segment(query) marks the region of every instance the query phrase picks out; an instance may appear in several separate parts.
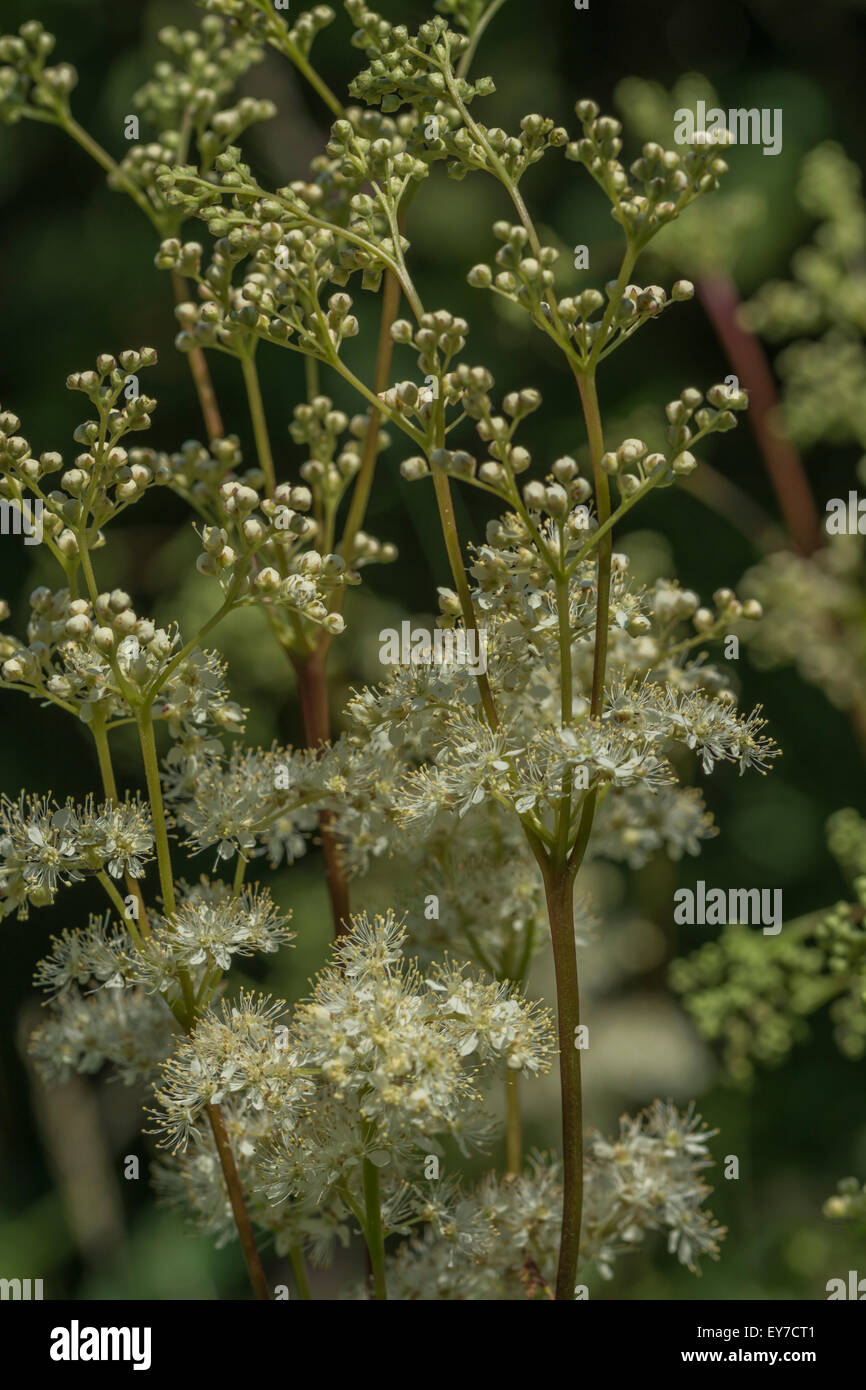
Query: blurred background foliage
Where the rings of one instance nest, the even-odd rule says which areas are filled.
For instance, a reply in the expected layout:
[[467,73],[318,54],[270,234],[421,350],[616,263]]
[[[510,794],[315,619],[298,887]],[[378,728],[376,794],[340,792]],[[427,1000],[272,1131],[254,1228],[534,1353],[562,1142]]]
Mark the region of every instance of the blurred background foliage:
[[[864,1063],[840,1057],[824,1016],[779,1070],[759,1072],[750,1090],[731,1088],[666,982],[667,962],[715,935],[718,929],[672,925],[672,894],[679,885],[781,887],[789,919],[835,902],[846,890],[823,838],[827,816],[844,805],[865,811],[863,749],[850,718],[792,666],[763,670],[744,651],[737,669],[744,704],[763,703],[784,756],[769,779],[713,778],[706,792],[721,833],[688,863],[655,862],[633,876],[598,866],[591,872],[604,923],[583,957],[593,1044],[586,1065],[589,1122],[603,1129],[658,1095],[691,1100],[720,1132],[713,1152],[740,1157],[737,1182],[714,1170],[713,1211],[730,1230],[720,1259],[696,1285],[656,1249],[620,1263],[616,1280],[592,1296],[639,1298],[823,1298],[825,1283],[866,1259],[856,1231],[824,1219],[821,1204],[844,1174],[866,1175]],[[483,39],[475,70],[497,80],[483,119],[510,129],[536,109],[575,131],[574,100],[588,95],[625,120],[633,148],[651,136],[671,144],[670,90],[687,73],[686,93],[717,92],[720,106],[783,108],[783,152],[770,158],[753,146],[732,149],[724,189],[682,222],[637,273],[640,283],[724,272],[745,301],[770,280],[788,280],[794,252],[811,238],[816,221],[797,193],[803,157],[833,140],[860,166],[866,145],[862,84],[866,4],[839,0],[735,0],[721,8],[691,0],[647,6],[634,0],[593,0],[585,12],[562,0],[530,8],[508,0]],[[45,1278],[47,1297],[194,1298],[246,1296],[238,1251],[213,1249],[153,1205],[138,1094],[81,1080],[47,1095],[24,1059],[22,1043],[39,1009],[30,976],[51,932],[84,919],[88,893],[81,889],[27,924],[4,923],[0,984],[0,1274]],[[155,235],[127,197],[107,190],[101,172],[50,126],[0,128],[0,262],[3,280],[0,401],[19,415],[35,449],[69,450],[80,410],[63,381],[102,352],[153,344],[161,355],[144,388],[160,402],[148,443],[169,451],[203,431],[186,363],[176,350],[169,278],[154,268]],[[414,202],[407,229],[423,301],[464,314],[472,326],[467,358],[490,366],[500,391],[538,386],[546,403],[527,428],[540,471],[564,452],[586,457],[574,383],[541,338],[465,284],[466,269],[491,253],[491,221],[510,214],[500,188],[481,177],[451,183],[439,169]],[[701,454],[737,492],[660,491],[631,517],[619,540],[639,577],[673,574],[706,597],[759,561],[761,540],[781,533],[782,515],[755,438],[746,425]],[[157,57],[160,26],[195,24],[200,12],[182,0],[3,0],[3,31],[36,16],[59,37],[54,61],[72,61],[81,75],[72,110],[117,158],[132,97]],[[368,584],[346,604],[348,631],[333,645],[332,706],[337,725],[347,689],[377,678],[378,631],[405,618],[429,619],[448,573],[431,491],[400,479],[398,445],[380,462],[367,529],[401,547],[397,564],[367,570]],[[705,388],[733,370],[699,297],[650,325],[602,371],[600,390],[608,440],[662,429],[664,404],[689,384]],[[212,588],[193,569],[198,547],[181,504],[158,488],[101,557],[100,585],[129,588],[139,609],[192,630],[212,606]],[[97,780],[87,741],[62,715],[10,694],[3,699],[0,787],[83,795]],[[620,235],[589,177],[553,152],[527,175],[524,191],[549,241],[590,247],[590,271],[573,280],[599,286],[616,273]],[[266,183],[299,177],[324,140],[326,113],[291,68],[272,52],[240,90],[277,101],[280,117],[250,131],[245,147]],[[237,699],[252,707],[249,739],[302,741],[292,673],[265,632],[251,631],[246,613],[219,631]],[[249,976],[294,1000],[326,954],[330,919],[316,852],[276,880],[275,894],[294,909],[298,948]],[[304,397],[303,364],[295,355],[263,350],[258,356],[279,475],[290,476],[302,457],[287,433],[293,405]],[[844,437],[812,441],[803,456],[817,508],[856,485],[861,441]],[[47,579],[48,557],[9,538],[0,545],[0,590],[16,613],[29,590]],[[360,64],[344,14],[316,41],[315,62],[340,94]],[[209,357],[225,421],[253,456],[249,421],[236,364]],[[526,1093],[527,1146],[556,1147],[558,1097],[554,1078]],[[370,380],[378,306],[359,292],[361,331],[349,360]],[[488,512],[480,494],[457,491],[463,542],[482,539]],[[413,25],[430,12],[420,0],[382,1],[387,17]],[[118,772],[127,786],[137,777],[134,749],[118,745]],[[856,600],[843,641],[862,640],[863,602]],[[322,386],[350,413],[357,407],[336,377]],[[551,995],[543,957],[530,988]],[[127,1154],[140,1157],[141,1180],[123,1178]]]

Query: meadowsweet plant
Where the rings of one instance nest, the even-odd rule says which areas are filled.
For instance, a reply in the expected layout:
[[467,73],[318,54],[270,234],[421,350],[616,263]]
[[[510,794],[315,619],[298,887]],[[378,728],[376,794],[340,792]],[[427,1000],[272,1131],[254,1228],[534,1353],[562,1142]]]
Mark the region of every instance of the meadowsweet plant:
[[758,1065],[779,1066],[810,1033],[809,1020],[827,1007],[833,1024],[835,1040],[843,1056],[858,1060],[866,1051],[866,932],[863,927],[866,898],[866,822],[852,809],[833,813],[827,827],[828,846],[851,887],[855,898],[786,922],[780,935],[757,952],[755,938],[743,925],[728,925],[719,938],[671,964],[671,984],[683,998],[702,1035],[719,1046],[727,1078],[738,1085],[750,1082]]
[[[163,1150],[156,1187],[219,1240],[238,1235],[256,1296],[270,1296],[257,1241],[264,1234],[290,1259],[299,1296],[310,1296],[306,1265],[363,1236],[376,1298],[576,1298],[652,1231],[665,1231],[670,1252],[692,1269],[723,1234],[704,1207],[711,1132],[695,1114],[658,1101],[610,1140],[584,1132],[581,1066],[593,1029],[581,1016],[577,945],[601,927],[579,884],[582,867],[601,856],[638,868],[654,853],[695,854],[714,828],[693,779],[726,764],[765,771],[777,753],[758,711],[743,713],[710,645],[762,611],[723,587],[707,602],[667,578],[642,588],[613,544],[617,527],[646,496],[694,472],[704,440],[735,428],[748,394],[729,385],[688,386],[665,406],[667,449],[606,437],[598,387],[603,362],[693,296],[691,282],[640,285],[635,267],[655,235],[716,189],[726,170],[723,131],[672,150],[654,142],[623,164],[620,123],[581,99],[572,131],[530,112],[513,135],[482,120],[494,82],[473,72],[479,38],[500,5],[452,0],[413,34],[355,0],[345,0],[360,65],[344,106],[312,66],[312,40],[336,15],[325,5],[290,20],[265,0],[206,0],[199,31],[162,33],[168,53],[135,101],[151,132],[116,161],[72,116],[73,69],[47,63],[54,41],[34,20],[0,45],[0,116],[52,122],[95,158],[156,229],[155,263],[172,277],[180,351],[187,354],[208,437],[165,453],[126,438],[149,428],[157,402],[142,393],[140,374],[159,365],[151,348],[105,355],[66,382],[88,402],[73,461],[33,450],[11,411],[0,415],[0,492],[13,507],[39,502],[58,587],[36,589],[20,636],[2,637],[2,685],[76,716],[92,738],[103,785],[83,802],[23,796],[0,806],[0,907],[23,918],[89,876],[105,891],[107,914],[57,937],[37,976],[50,1005],[32,1048],[46,1074],[111,1069],[149,1091],[147,1129]],[[379,684],[353,692],[342,737],[330,739],[326,656],[344,629],[344,592],[397,549],[363,529],[380,453],[400,440],[402,478],[432,489],[450,581],[439,589],[440,625],[485,645],[484,670],[453,658],[387,667]],[[488,262],[466,267],[483,316],[491,295],[507,301],[560,359],[585,428],[590,468],[567,456],[534,460],[521,427],[544,403],[536,384],[495,381],[460,314],[425,303],[412,269],[409,211],[443,164],[447,176],[491,179],[512,211],[493,225]],[[155,625],[125,592],[100,585],[101,556],[116,518],[156,488],[168,488],[187,504],[201,544],[196,569],[214,593],[212,616],[193,634]],[[297,859],[317,834],[323,847],[336,943],[299,1006],[232,985],[236,959],[286,949],[304,927],[254,874]],[[208,644],[228,614],[257,607],[296,673],[308,747],[249,747],[223,658]],[[275,116],[271,103],[233,96],[237,80],[260,60],[272,46],[310,82],[333,119],[323,152],[286,187],[265,187],[238,143],[249,124]],[[620,271],[603,287],[576,285],[524,201],[523,176],[541,159],[564,159],[564,176],[592,178],[622,236]],[[256,358],[283,350],[304,356],[307,397],[294,405],[290,434],[301,461],[289,477],[274,451]],[[561,1154],[522,1156],[519,1084],[559,1066]],[[245,388],[257,456],[247,461],[219,411],[207,365],[214,351],[233,359]],[[507,1098],[506,1169],[467,1187],[447,1157],[491,1148],[493,1101],[504,1081]],[[475,487],[491,500],[485,541],[468,548],[456,524],[452,487]],[[112,765],[112,734],[134,726],[141,753],[141,790],[120,799]],[[549,946],[556,972],[555,1014],[528,993],[532,957]],[[369,871],[387,854],[400,870],[402,903],[374,903]],[[381,299],[378,343],[360,357],[358,295]],[[359,414],[350,418],[326,392],[337,377],[357,394]],[[197,883],[180,877],[181,849],[208,855]]]

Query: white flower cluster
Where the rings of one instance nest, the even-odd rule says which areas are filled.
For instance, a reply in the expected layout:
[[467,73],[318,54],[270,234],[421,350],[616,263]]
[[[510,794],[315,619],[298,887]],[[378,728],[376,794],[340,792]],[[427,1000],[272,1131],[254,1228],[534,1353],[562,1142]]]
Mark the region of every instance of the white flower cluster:
[[18,919],[27,919],[30,905],[39,907],[51,904],[62,886],[82,880],[86,875],[106,871],[112,878],[141,877],[153,851],[153,832],[149,812],[136,800],[98,805],[90,797],[80,806],[69,800],[61,807],[49,799],[22,795],[16,803],[4,796],[0,801],[0,918],[17,911]]
[[[562,1192],[557,1164],[535,1154],[527,1172],[503,1178],[489,1173],[472,1193],[427,1191],[427,1203],[419,1208],[426,1225],[422,1234],[401,1247],[388,1261],[389,1297],[400,1299],[524,1300],[536,1297],[551,1298],[558,1250]],[[672,1104],[657,1102],[640,1116],[621,1118],[619,1136],[611,1142],[596,1134],[589,1137],[585,1176],[585,1217],[577,1282],[582,1285],[593,1269],[611,1279],[617,1257],[634,1251],[652,1232],[665,1231],[669,1252],[694,1272],[701,1257],[715,1257],[724,1232],[702,1206],[710,1190],[699,1175],[710,1162],[707,1145],[716,1131],[707,1131],[691,1107],[681,1115]]]
[[350,932],[335,947],[334,965],[319,973],[311,998],[297,1006],[283,1025],[285,1006],[250,994],[205,1015],[164,1066],[154,1121],[166,1144],[176,1149],[193,1148],[178,1160],[185,1170],[199,1161],[199,1120],[207,1106],[225,1102],[254,1151],[257,1175],[251,1186],[273,1204],[290,1200],[285,1218],[314,1236],[323,1211],[338,1225],[360,1201],[362,1166],[365,1158],[382,1169],[386,1223],[400,1229],[405,1185],[426,1154],[440,1151],[441,1140],[450,1136],[465,1151],[483,1141],[491,1130],[478,1080],[485,1070],[504,1066],[531,1076],[548,1070],[554,1052],[549,1012],[509,988],[446,963],[424,975],[404,957],[406,931],[390,912],[384,918],[353,917]]
[[[580,774],[582,790],[597,786],[615,792],[641,787],[658,791],[676,780],[667,755],[676,742],[695,752],[706,774],[720,761],[735,762],[741,773],[751,767],[764,771],[777,752],[758,713],[740,716],[729,693],[709,694],[700,688],[705,668],[693,666],[679,689],[672,683],[660,684],[649,676],[613,682],[607,691],[600,720],[589,719],[588,691],[575,680],[575,707],[584,716],[570,728],[560,726],[554,700],[543,697],[558,675],[558,647],[533,621],[534,661],[525,660],[522,673],[511,659],[512,631],[520,634],[522,625],[492,613],[488,634],[488,669],[501,716],[495,732],[483,719],[472,676],[440,665],[434,671],[411,666],[394,671],[377,691],[368,690],[353,699],[350,710],[361,728],[389,731],[402,750],[413,735],[426,761],[405,773],[394,812],[401,823],[431,825],[442,810],[464,817],[471,808],[489,799],[512,807],[518,815],[548,813],[561,798],[564,773]],[[580,614],[571,631],[576,642],[580,642]],[[582,608],[586,596],[579,588],[575,602]],[[632,670],[641,657],[632,652]],[[551,662],[545,673],[540,656]],[[643,639],[629,636],[632,647]],[[671,809],[683,803],[669,799]]]
[[179,741],[166,757],[166,795],[178,826],[187,832],[186,844],[199,851],[216,845],[218,859],[227,860],[239,852],[246,858],[265,852],[274,867],[284,859],[290,863],[305,852],[304,834],[315,826],[318,810],[340,802],[348,789],[342,746],[338,746],[319,757],[314,750],[293,750],[273,746],[265,751],[234,745],[227,755],[220,741],[194,738]]

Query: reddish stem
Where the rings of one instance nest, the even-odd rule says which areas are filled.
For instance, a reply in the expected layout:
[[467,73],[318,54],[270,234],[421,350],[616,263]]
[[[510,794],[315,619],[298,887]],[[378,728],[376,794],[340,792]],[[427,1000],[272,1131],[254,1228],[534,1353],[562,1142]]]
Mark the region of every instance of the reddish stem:
[[725,273],[715,272],[700,278],[697,287],[699,296],[727,355],[741,387],[749,391],[752,425],[793,545],[801,554],[810,555],[822,544],[821,525],[804,468],[798,453],[782,431],[780,405],[770,365],[759,339],[740,325],[738,311],[742,305],[736,285]]
[[[224,428],[204,351],[200,347],[196,347],[186,354],[204,420],[209,442],[215,439],[224,437]],[[176,271],[172,271],[171,276],[176,305],[189,301],[190,295],[186,280]]]
[[207,1110],[231,1204],[251,1284],[257,1300],[269,1301],[270,1297],[266,1278],[259,1254],[244,1197],[236,1164],[221,1109],[218,1105],[209,1105]]

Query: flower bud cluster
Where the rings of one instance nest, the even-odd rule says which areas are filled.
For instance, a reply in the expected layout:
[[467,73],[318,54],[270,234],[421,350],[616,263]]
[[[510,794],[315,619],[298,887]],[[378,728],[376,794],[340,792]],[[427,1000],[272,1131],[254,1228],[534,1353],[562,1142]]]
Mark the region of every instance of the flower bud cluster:
[[[493,225],[494,235],[504,243],[496,255],[496,263],[503,268],[498,273],[482,262],[471,269],[466,279],[473,288],[489,289],[528,310],[536,322],[549,330],[552,325],[577,347],[580,358],[585,362],[592,352],[605,356],[646,322],[656,317],[672,303],[691,299],[695,287],[687,280],[676,281],[669,296],[662,286],[654,285],[644,287],[629,283],[620,294],[616,281],[611,281],[604,287],[607,300],[614,304],[613,311],[596,318],[605,305],[605,296],[593,288],[555,300],[555,313],[549,302],[554,281],[553,267],[560,254],[554,247],[541,247],[540,259],[527,254],[529,235],[523,226],[501,221]],[[604,326],[604,336],[598,340]]]
[[138,500],[155,480],[145,451],[128,451],[119,444],[126,434],[148,428],[156,400],[130,392],[129,381],[140,370],[157,362],[154,349],[121,352],[119,360],[108,354],[100,354],[95,369],[71,374],[66,387],[83,392],[96,407],[99,418],[81,423],[74,432],[75,441],[84,447],[71,466],[60,474],[59,486],[46,491],[43,480],[64,468],[61,454],[49,450],[34,458],[29,442],[17,432],[21,422],[10,412],[0,412],[0,496],[21,501],[26,490],[36,497],[44,508],[42,524],[51,544],[67,568],[76,568],[84,540],[91,549],[104,544],[103,525]]
[[[197,281],[201,303],[184,302],[175,309],[181,330],[175,342],[180,350],[219,346],[240,353],[247,352],[259,336],[284,345],[293,337],[302,351],[327,359],[338,351],[344,339],[358,335],[358,319],[351,313],[352,299],[344,291],[331,294],[324,309],[320,303],[321,290],[337,275],[335,235],[325,228],[306,234],[297,228],[286,231],[277,220],[234,227],[215,242],[208,267],[201,273],[202,245],[171,238],[162,243],[155,262],[159,268],[174,270]],[[247,261],[240,283],[234,283],[235,269]]]
[[[541,394],[532,387],[509,393],[502,402],[502,414],[494,414],[489,392],[493,385],[492,375],[484,368],[473,368],[461,363],[456,369],[442,378],[443,395],[448,404],[459,405],[463,414],[476,421],[476,431],[490,456],[479,465],[475,457],[461,449],[433,448],[428,455],[432,464],[455,477],[471,482],[513,502],[517,496],[514,478],[528,469],[532,461],[529,450],[513,442],[519,424],[541,406]],[[409,482],[425,476],[429,470],[426,460],[412,457],[401,465],[401,473]]]
[[678,398],[668,403],[665,408],[668,424],[666,435],[674,453],[669,464],[674,475],[686,475],[695,469],[697,462],[687,446],[712,433],[726,432],[736,427],[736,413],[748,409],[749,399],[747,392],[722,384],[711,387],[706,394],[706,405],[701,392],[695,388],[686,388]]
[[659,229],[676,218],[683,209],[698,196],[716,189],[728,167],[717,151],[732,142],[728,132],[719,132],[716,136],[697,139],[684,155],[651,142],[643,147],[642,156],[630,165],[631,181],[618,157],[622,148],[622,124],[613,118],[601,115],[596,102],[584,100],[577,103],[575,110],[583,125],[583,138],[568,145],[565,157],[584,164],[612,201],[611,215],[640,246],[646,245]]
[[500,177],[502,169],[515,186],[529,167],[539,161],[548,149],[564,147],[568,141],[568,132],[552,120],[537,113],[531,113],[521,118],[519,136],[510,136],[503,129],[476,123],[473,131],[462,125],[445,145],[448,154],[452,156],[448,171],[451,177],[462,178],[472,170],[482,170]]
[[28,117],[41,120],[52,119],[59,123],[69,114],[69,98],[78,81],[77,71],[68,62],[46,67],[46,61],[54,49],[56,39],[36,20],[29,20],[20,26],[17,36],[0,36],[0,121],[11,124]]
[[[445,19],[437,16],[421,26],[415,35],[411,37],[405,25],[392,25],[367,6],[364,0],[346,0],[346,9],[357,28],[351,42],[366,53],[370,63],[353,81],[350,87],[351,95],[368,103],[379,105],[383,112],[394,112],[406,104],[428,109],[447,91],[443,69],[449,68],[469,46],[469,38],[449,29]],[[460,100],[467,105],[477,95],[487,95],[495,90],[492,80],[484,77],[472,83],[461,77],[453,77],[454,87]]]
[[[344,179],[359,188],[363,183],[374,183],[393,204],[398,203],[405,190],[407,181],[418,181],[426,177],[429,171],[427,162],[408,150],[407,141],[395,122],[385,123],[386,118],[379,117],[379,128],[367,134],[358,129],[360,122],[355,108],[355,121],[349,115],[334,122],[326,152]],[[369,196],[356,193],[351,202],[352,211],[366,219],[368,229],[372,227],[373,201]]]
[[469,328],[466,320],[443,309],[423,314],[416,329],[408,320],[398,319],[391,326],[391,336],[396,343],[415,347],[419,372],[425,377],[425,384],[420,386],[412,380],[400,381],[380,394],[380,398],[390,414],[399,418],[425,436],[429,434],[436,409],[436,401],[443,400],[446,406],[455,406],[469,397],[488,390],[492,384],[492,377],[486,369],[469,369],[462,366],[452,373],[447,372],[449,362],[464,348]]
[[553,267],[560,256],[555,247],[542,247],[537,258],[529,243],[529,233],[521,224],[511,224],[504,219],[493,224],[493,234],[502,244],[494,259],[501,268],[496,274],[490,266],[481,263],[472,268],[466,277],[473,288],[489,288],[527,309],[536,317],[550,321],[550,311],[547,300],[554,281]]
[[335,20],[335,13],[331,6],[321,4],[301,13],[290,27],[282,14],[276,11],[270,0],[202,0],[202,6],[210,16],[221,16],[230,21],[233,27],[241,28],[260,42],[267,42],[290,57],[293,50],[305,58],[309,56],[315,36]]
[[741,620],[750,622],[759,621],[763,615],[761,605],[754,599],[740,600],[731,588],[718,588],[713,595],[713,607],[702,605],[695,591],[680,588],[674,581],[658,580],[651,596],[652,611],[663,631],[686,620],[691,622],[698,635],[708,638],[730,631],[731,625]]
[[[307,446],[310,456],[301,464],[300,473],[315,498],[319,499],[325,514],[333,514],[362,465],[364,448],[368,437],[370,414],[347,417],[344,412],[334,409],[332,399],[320,395],[295,407],[290,433],[296,443]],[[380,542],[366,532],[358,531],[352,540],[352,552],[346,559],[353,570],[370,563],[391,563],[397,558],[397,548],[391,542]],[[376,437],[376,453],[380,453],[390,445],[390,436],[380,429]],[[341,438],[348,430],[348,437],[341,442]]]
[[[228,132],[233,123],[231,112],[220,112],[220,105],[249,70],[264,59],[264,48],[244,34],[231,37],[228,27],[218,16],[208,15],[202,19],[200,30],[180,30],[174,25],[162,27],[157,36],[158,41],[172,56],[174,61],[160,60],[151,78],[135,93],[134,104],[148,122],[159,131],[178,131],[190,114],[197,129],[211,126],[214,132]],[[225,143],[234,143],[231,135]]]

